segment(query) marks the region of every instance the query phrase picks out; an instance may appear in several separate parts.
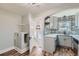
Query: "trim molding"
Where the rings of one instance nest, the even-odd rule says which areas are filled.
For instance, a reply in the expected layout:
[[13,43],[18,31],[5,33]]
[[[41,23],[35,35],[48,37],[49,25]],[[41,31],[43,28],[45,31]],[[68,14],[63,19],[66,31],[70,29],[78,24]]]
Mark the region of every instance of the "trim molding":
[[30,50],[28,48],[22,49],[17,48],[19,47],[11,47],[6,49],[0,50],[0,54],[4,53],[13,49],[14,49],[20,53],[24,53],[25,51]]
[[23,53],[28,50],[30,50],[26,48],[24,49],[19,49],[18,47],[14,47],[16,48],[14,49],[20,53]]
[[5,52],[9,51],[16,48],[13,47],[11,47],[6,49],[0,50],[0,54],[4,53]]

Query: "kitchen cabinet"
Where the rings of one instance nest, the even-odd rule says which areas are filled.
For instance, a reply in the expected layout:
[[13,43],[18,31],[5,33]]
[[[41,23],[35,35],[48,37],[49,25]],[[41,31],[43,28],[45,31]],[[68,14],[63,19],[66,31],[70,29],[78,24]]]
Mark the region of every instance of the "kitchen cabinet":
[[78,49],[78,43],[77,39],[73,38],[73,48]]
[[46,17],[44,23],[45,21],[44,26],[45,34],[49,34],[56,31],[58,28],[58,17],[52,16],[48,17]]
[[75,53],[76,51],[78,56],[79,54],[79,49],[78,40],[75,38],[73,38],[73,49],[75,49]]
[[77,19],[76,15],[72,15],[68,16],[68,18],[71,22],[71,30],[74,30],[75,26],[77,26],[76,19],[77,21]]
[[78,42],[74,37],[73,39],[73,48],[74,48],[76,53],[77,53],[78,56],[79,54],[78,43]]
[[59,29],[57,29],[61,32],[67,31],[65,32],[67,33],[71,31],[71,19],[70,21],[69,17],[65,16],[61,17],[59,17],[58,20],[59,24],[58,22]]
[[79,43],[78,45],[78,57],[79,55]]
[[50,29],[58,29],[58,18],[54,16],[51,16],[50,19]]
[[63,35],[58,35],[59,45],[61,46],[72,47],[72,37],[71,36]]
[[76,18],[76,23],[74,24],[77,24],[77,28],[79,29],[79,15],[77,15]]
[[49,17],[45,19],[44,24],[44,33],[45,35],[50,33],[50,21]]
[[58,29],[58,18],[56,17],[54,17],[54,24],[53,28],[56,29]]
[[50,17],[50,29],[52,29],[54,25],[54,17],[52,17],[54,16]]
[[55,44],[56,37],[45,37],[44,42],[44,50],[45,50],[49,52],[54,52],[56,47]]
[[78,24],[79,20],[78,21],[79,17],[77,13],[76,15],[72,15],[68,16],[69,20],[71,20],[71,30],[74,30],[79,28],[79,22]]
[[58,40],[59,44],[57,45],[64,46],[64,40],[62,36],[63,35],[58,35]]

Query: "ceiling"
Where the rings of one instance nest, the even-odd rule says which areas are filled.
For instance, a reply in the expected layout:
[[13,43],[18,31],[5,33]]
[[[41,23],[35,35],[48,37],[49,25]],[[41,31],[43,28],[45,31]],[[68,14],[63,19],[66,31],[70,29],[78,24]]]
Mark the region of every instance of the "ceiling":
[[36,16],[37,15],[44,12],[50,10],[51,9],[55,9],[62,8],[60,9],[67,8],[65,9],[70,8],[78,8],[79,7],[79,3],[0,3],[0,9],[5,10],[9,12],[15,13],[20,15],[24,15],[29,13],[29,12]]

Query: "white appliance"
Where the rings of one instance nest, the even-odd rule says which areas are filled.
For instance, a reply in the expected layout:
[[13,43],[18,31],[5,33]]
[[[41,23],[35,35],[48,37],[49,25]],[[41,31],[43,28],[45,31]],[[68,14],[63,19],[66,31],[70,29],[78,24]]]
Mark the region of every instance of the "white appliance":
[[16,32],[14,35],[14,46],[16,50],[22,53],[23,52],[29,49],[29,38],[28,33],[24,32]]

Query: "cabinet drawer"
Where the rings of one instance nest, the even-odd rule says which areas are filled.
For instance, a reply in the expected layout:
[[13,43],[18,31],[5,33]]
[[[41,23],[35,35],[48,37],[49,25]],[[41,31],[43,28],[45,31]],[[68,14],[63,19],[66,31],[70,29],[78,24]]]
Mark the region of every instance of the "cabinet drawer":
[[52,37],[45,37],[44,42],[44,50],[46,50],[50,52],[56,51],[55,50],[55,39]]

